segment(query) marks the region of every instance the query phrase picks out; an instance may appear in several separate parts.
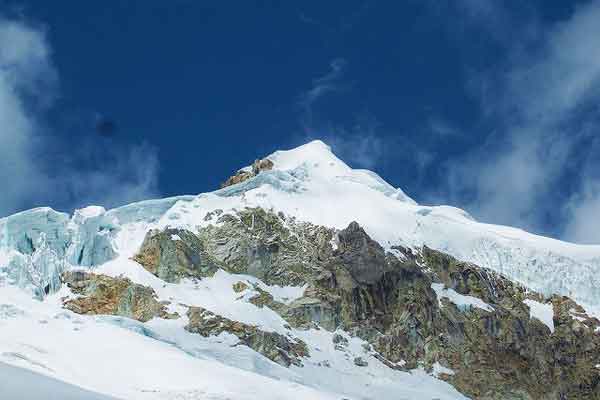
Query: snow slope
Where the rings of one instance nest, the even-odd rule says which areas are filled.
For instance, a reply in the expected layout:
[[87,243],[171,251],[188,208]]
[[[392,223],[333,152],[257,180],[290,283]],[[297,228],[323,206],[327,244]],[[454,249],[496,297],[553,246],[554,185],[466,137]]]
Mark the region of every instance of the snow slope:
[[[184,331],[187,317],[176,320],[153,319],[145,324],[125,318],[109,316],[81,316],[61,308],[60,298],[68,294],[66,287],[41,301],[33,299],[28,293],[11,285],[0,286],[0,362],[22,367],[91,391],[129,400],[255,399],[278,400],[312,399],[323,400],[389,398],[396,395],[400,398],[453,400],[465,398],[449,385],[418,369],[410,373],[392,370],[380,363],[363,347],[364,341],[351,337],[346,351],[335,350],[331,332],[323,330],[292,331],[307,343],[311,356],[302,367],[283,368],[244,346],[235,346],[237,338],[228,334],[207,338]],[[283,319],[267,308],[259,309],[238,298],[231,288],[231,282],[256,278],[222,273],[197,283],[165,284],[132,261],[116,260],[99,268],[97,272],[108,273],[120,264],[123,272],[158,291],[160,298],[173,300],[174,310],[182,311],[177,304],[184,301],[207,307],[243,322],[254,323],[267,330],[286,332]],[[352,361],[358,355],[369,361],[369,367],[357,367]],[[7,384],[8,376],[0,374],[0,388]],[[26,396],[37,392],[24,388]],[[23,397],[0,397],[7,400],[18,399]]]
[[15,367],[4,363],[0,363],[0,374],[3,378],[3,383],[0,387],[0,399],[37,400],[47,398],[51,392],[53,398],[64,400],[115,400],[114,398],[91,392],[49,377],[39,374],[27,369]]
[[[423,398],[464,399],[449,385],[418,369],[409,373],[391,370],[376,360],[359,339],[350,338],[346,351],[334,350],[331,333],[323,330],[290,331],[308,344],[311,356],[302,367],[284,368],[243,346],[232,347],[236,341],[229,335],[207,338],[185,332],[186,316],[178,320],[152,320],[144,324],[119,317],[83,317],[61,309],[60,297],[68,290],[60,287],[59,273],[67,269],[82,268],[113,276],[125,275],[135,282],[152,287],[162,300],[171,300],[171,310],[185,314],[179,303],[201,306],[219,315],[281,333],[289,332],[280,316],[266,307],[260,309],[248,303],[249,292],[241,297],[231,289],[233,283],[243,280],[255,283],[281,301],[290,301],[302,294],[303,288],[270,287],[253,277],[220,272],[197,283],[186,281],[178,285],[165,283],[131,260],[149,228],[180,227],[193,230],[213,222],[203,217],[217,208],[226,211],[258,206],[318,224],[340,229],[355,221],[386,248],[399,244],[414,247],[425,245],[500,272],[538,292],[567,294],[600,316],[600,273],[600,246],[576,245],[538,236],[513,228],[479,223],[463,211],[449,206],[423,207],[370,171],[350,169],[323,142],[315,141],[288,151],[279,151],[267,156],[275,166],[242,183],[209,193],[140,202],[108,211],[94,206],[79,210],[72,216],[46,208],[38,208],[0,219],[0,362],[18,366],[97,392],[124,399],[307,399]],[[367,367],[354,366],[353,359],[359,356],[369,362]],[[470,299],[456,298],[445,292],[452,302],[465,302]]]

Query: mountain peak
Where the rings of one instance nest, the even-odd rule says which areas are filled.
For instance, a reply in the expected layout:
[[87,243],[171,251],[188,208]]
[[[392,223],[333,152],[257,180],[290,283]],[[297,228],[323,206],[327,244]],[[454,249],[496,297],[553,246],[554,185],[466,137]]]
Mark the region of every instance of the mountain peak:
[[[463,351],[444,344],[467,336],[454,330],[432,337],[435,354],[432,377],[421,369],[422,335],[438,330],[424,324],[408,352],[399,353],[397,343],[405,343],[404,326],[393,325],[372,344],[352,335],[362,329],[379,328],[413,311],[429,316],[447,316],[471,325],[473,344],[485,344],[498,330],[489,331],[483,322],[494,318],[511,333],[520,328],[533,333],[531,341],[545,343],[545,347],[525,350],[549,356],[527,358],[542,363],[546,376],[564,376],[574,369],[550,358],[598,338],[600,309],[599,287],[600,247],[576,245],[533,235],[514,228],[478,223],[461,210],[446,206],[421,206],[372,171],[351,168],[335,155],[326,143],[316,140],[290,150],[277,151],[240,170],[219,190],[198,195],[144,201],[109,210],[94,205],[67,215],[43,207],[0,219],[0,319],[3,335],[2,353],[15,362],[34,360],[33,367],[46,364],[61,377],[70,377],[73,370],[87,371],[86,379],[111,393],[117,387],[122,398],[133,398],[140,394],[125,391],[145,384],[154,371],[178,371],[152,376],[150,394],[180,378],[180,371],[192,371],[182,385],[207,375],[206,382],[214,382],[216,374],[223,373],[223,382],[236,382],[241,374],[254,377],[239,388],[253,399],[259,392],[248,386],[254,379],[284,386],[292,381],[294,394],[269,389],[277,399],[317,398],[321,399],[415,397],[407,388],[418,383],[419,395],[427,387],[427,398],[461,400],[465,397],[437,378],[439,374],[459,376],[466,392],[483,387],[479,380],[470,380],[473,360],[461,361]],[[111,374],[89,372],[92,365],[121,366],[118,376],[127,376],[116,386]],[[583,354],[576,371],[596,372],[594,351]],[[74,367],[47,355],[68,353],[73,347],[86,356],[71,358]],[[559,334],[570,347],[552,348],[555,315]],[[479,365],[504,367],[504,359],[484,359]],[[504,347],[484,347],[479,354],[496,356]],[[138,362],[140,353],[153,355],[154,365]],[[103,359],[107,354],[128,354],[112,364]],[[88,343],[121,344],[110,351]],[[340,376],[351,378],[352,385],[339,386]],[[527,386],[532,378],[524,373],[519,382]],[[370,376],[384,377],[372,386]],[[39,335],[38,323],[44,323],[44,335]],[[105,382],[94,381],[98,376],[111,378]],[[497,379],[495,373],[477,375]],[[300,392],[299,379],[308,385]],[[161,391],[159,399],[172,398]]]
[[274,168],[280,170],[291,170],[299,167],[305,165],[311,168],[316,168],[320,166],[328,166],[330,170],[334,167],[332,171],[338,173],[343,173],[349,171],[350,167],[337,157],[332,151],[331,147],[320,140],[314,140],[289,150],[279,150],[266,157],[274,163]]

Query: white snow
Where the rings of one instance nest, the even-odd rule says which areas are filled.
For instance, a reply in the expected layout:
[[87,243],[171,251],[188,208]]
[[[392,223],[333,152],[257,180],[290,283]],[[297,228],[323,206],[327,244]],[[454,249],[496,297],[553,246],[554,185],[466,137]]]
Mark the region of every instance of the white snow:
[[37,400],[47,398],[54,398],[64,400],[116,400],[115,398],[84,390],[78,387],[27,369],[14,366],[0,362],[0,375],[2,383],[0,386],[0,399]]
[[437,296],[440,306],[442,306],[441,298],[446,298],[457,306],[461,310],[467,310],[471,307],[476,307],[489,312],[493,312],[494,308],[482,300],[473,296],[463,295],[450,288],[445,288],[444,284],[438,283],[432,283],[431,286],[435,292]]
[[84,208],[75,210],[75,214],[76,218],[77,216],[83,219],[95,217],[99,216],[105,213],[107,211],[103,208],[105,207],[97,206],[89,206]]
[[[364,341],[350,337],[346,351],[335,350],[332,341],[333,333],[322,330],[299,331],[282,328],[283,321],[266,308],[260,309],[241,301],[232,300],[227,293],[230,284],[241,277],[223,275],[196,287],[186,282],[177,291],[177,285],[166,285],[159,298],[177,292],[181,299],[200,305],[211,305],[214,310],[225,311],[228,306],[234,309],[229,316],[248,321],[262,322],[262,326],[271,325],[283,334],[288,334],[306,341],[311,357],[303,360],[305,366],[286,368],[274,363],[244,346],[235,346],[238,339],[228,334],[207,338],[186,332],[182,327],[188,322],[185,316],[177,320],[154,319],[144,324],[121,317],[103,316],[94,317],[77,315],[60,307],[60,299],[70,294],[66,288],[40,302],[32,299],[26,292],[9,285],[0,287],[0,298],[8,311],[5,318],[0,318],[0,362],[24,368],[94,392],[129,400],[206,399],[323,399],[408,398],[466,399],[448,384],[418,370],[409,373],[392,370],[381,364],[364,347]],[[129,275],[157,287],[160,283],[138,271]],[[360,355],[370,364],[366,367],[354,366],[353,358]],[[121,265],[122,270],[136,269],[136,263]],[[252,317],[240,318],[254,308]]]
[[530,309],[530,318],[535,318],[544,323],[550,330],[552,334],[555,330],[553,319],[553,307],[552,303],[541,303],[537,301],[531,299],[527,299],[523,301]]
[[173,241],[179,241],[182,239],[178,236],[180,235],[174,234],[172,234],[170,238]]
[[456,373],[451,369],[443,366],[438,362],[437,361],[433,364],[433,368],[432,372],[433,376],[438,377],[442,374],[450,375],[454,375]]

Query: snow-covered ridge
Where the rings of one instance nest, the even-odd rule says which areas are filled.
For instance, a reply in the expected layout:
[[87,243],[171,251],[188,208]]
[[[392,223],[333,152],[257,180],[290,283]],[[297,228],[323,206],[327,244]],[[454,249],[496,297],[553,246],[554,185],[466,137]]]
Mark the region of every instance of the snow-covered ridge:
[[[420,206],[400,189],[393,187],[372,171],[352,169],[332,153],[330,147],[320,141],[314,141],[291,150],[276,152],[266,157],[274,163],[273,168],[241,183],[210,193],[141,202],[106,211],[98,206],[76,211],[72,216],[45,208],[31,210],[0,219],[0,276],[26,287],[32,273],[38,273],[37,291],[44,291],[48,284],[53,288],[56,271],[73,266],[95,267],[119,255],[130,255],[136,250],[148,229],[168,226],[194,229],[213,222],[204,220],[205,214],[216,209],[230,210],[257,206],[278,211],[305,221],[340,229],[355,220],[376,240],[386,247],[397,244],[414,247],[425,245],[448,253],[456,257],[497,271],[535,290],[546,294],[557,293],[568,295],[595,312],[600,309],[600,297],[595,289],[600,286],[600,246],[578,245],[531,234],[519,229],[477,222],[463,210],[447,206]],[[33,256],[43,250],[52,257],[37,257],[56,260],[53,265],[36,265]],[[31,273],[23,274],[23,269],[29,269]]]

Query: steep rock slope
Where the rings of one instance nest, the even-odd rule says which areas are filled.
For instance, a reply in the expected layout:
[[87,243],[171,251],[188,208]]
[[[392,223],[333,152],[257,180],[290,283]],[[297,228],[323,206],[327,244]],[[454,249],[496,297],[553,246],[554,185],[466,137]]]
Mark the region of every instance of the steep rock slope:
[[[222,214],[219,223],[198,231],[204,256],[227,271],[252,275],[268,283],[303,285],[302,296],[287,302],[278,300],[266,290],[257,287],[247,300],[259,307],[267,307],[276,312],[294,329],[322,328],[334,332],[338,329],[365,340],[365,345],[374,357],[392,369],[409,370],[420,367],[449,372],[442,376],[466,394],[481,399],[523,398],[527,399],[600,398],[600,386],[600,322],[567,297],[555,296],[546,298],[519,285],[498,274],[425,247],[416,252],[396,245],[388,253],[355,222],[340,231],[293,221],[258,208],[242,210],[233,215]],[[343,351],[345,339],[338,335],[334,341],[338,350]],[[252,283],[238,284],[237,292],[251,291]],[[551,314],[548,320],[538,313],[540,308],[548,308]]]

